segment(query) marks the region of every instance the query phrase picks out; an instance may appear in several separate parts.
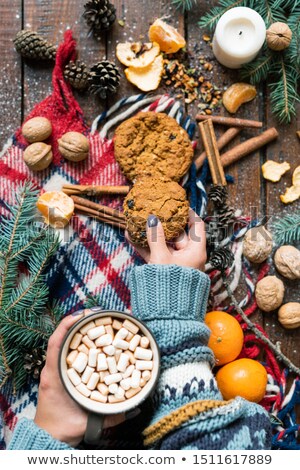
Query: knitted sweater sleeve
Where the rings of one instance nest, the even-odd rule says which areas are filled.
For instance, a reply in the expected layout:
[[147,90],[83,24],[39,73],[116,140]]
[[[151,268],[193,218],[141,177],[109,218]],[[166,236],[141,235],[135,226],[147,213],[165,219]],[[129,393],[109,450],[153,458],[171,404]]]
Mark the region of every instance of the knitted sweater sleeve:
[[32,420],[26,418],[22,418],[18,423],[15,429],[13,434],[12,439],[9,445],[8,450],[71,450],[71,448],[66,444],[55,439],[45,431],[37,426]]
[[133,270],[131,277],[132,314],[145,322],[156,338],[161,352],[161,372],[157,387],[153,396],[154,413],[151,422],[144,432],[145,446],[158,449],[204,449],[208,450],[247,449],[269,449],[271,445],[271,430],[268,415],[261,406],[248,402],[239,397],[230,401],[223,400],[211,370],[214,364],[213,352],[207,347],[210,331],[203,322],[206,310],[210,284],[208,276],[198,270],[171,265],[144,265]]

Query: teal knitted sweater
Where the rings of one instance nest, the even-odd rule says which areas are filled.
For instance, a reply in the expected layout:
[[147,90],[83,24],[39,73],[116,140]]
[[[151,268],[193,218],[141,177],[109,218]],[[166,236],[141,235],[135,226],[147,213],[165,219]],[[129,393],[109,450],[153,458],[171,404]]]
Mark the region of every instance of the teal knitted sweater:
[[[230,401],[223,401],[211,371],[214,361],[213,354],[207,346],[209,331],[203,321],[205,315],[210,286],[209,277],[197,270],[171,265],[167,266],[157,265],[144,265],[133,270],[131,277],[132,314],[145,322],[155,336],[160,348],[162,364],[160,378],[153,399],[155,411],[150,424],[144,432],[145,445],[154,449],[201,449],[205,450],[258,449],[271,449],[271,425],[267,414],[261,406],[246,401],[239,397]],[[70,449],[67,445],[54,439],[46,432],[38,427],[31,420],[21,419],[17,425],[8,449],[44,449],[63,450]]]

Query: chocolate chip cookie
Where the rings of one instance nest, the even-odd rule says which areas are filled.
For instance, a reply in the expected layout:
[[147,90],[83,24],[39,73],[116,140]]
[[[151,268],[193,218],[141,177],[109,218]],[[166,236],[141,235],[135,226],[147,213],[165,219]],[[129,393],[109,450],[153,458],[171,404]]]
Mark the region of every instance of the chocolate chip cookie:
[[157,216],[162,223],[166,239],[169,241],[180,235],[186,226],[188,218],[189,206],[186,196],[186,192],[179,184],[164,177],[143,177],[138,179],[124,201],[124,212],[126,219],[126,224],[131,240],[142,247],[147,245],[146,227],[148,216],[152,214]]
[[123,172],[128,179],[133,181],[138,177],[155,175],[170,178],[171,180],[178,181],[183,177],[191,165],[193,156],[193,147],[186,131],[178,124],[176,120],[163,113],[147,112],[140,112],[138,115],[125,121],[116,129],[115,133],[114,144],[115,156]]

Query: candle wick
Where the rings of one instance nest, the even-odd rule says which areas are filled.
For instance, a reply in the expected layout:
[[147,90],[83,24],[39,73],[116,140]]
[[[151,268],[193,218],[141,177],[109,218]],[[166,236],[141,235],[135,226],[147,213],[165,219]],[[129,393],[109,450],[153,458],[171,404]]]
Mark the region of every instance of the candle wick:
[[239,35],[242,35],[242,31],[241,32],[240,30]]

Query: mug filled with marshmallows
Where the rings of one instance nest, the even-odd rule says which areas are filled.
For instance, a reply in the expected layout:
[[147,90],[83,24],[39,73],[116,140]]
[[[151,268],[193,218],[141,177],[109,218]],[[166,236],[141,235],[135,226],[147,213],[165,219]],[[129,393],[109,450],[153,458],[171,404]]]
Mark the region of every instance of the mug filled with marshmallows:
[[76,323],[69,331],[65,338],[60,351],[59,362],[59,369],[62,382],[69,395],[82,407],[89,411],[87,427],[84,440],[88,444],[98,444],[102,431],[104,418],[109,415],[124,413],[137,407],[149,396],[154,389],[159,375],[160,363],[160,355],[158,346],[152,334],[143,322],[125,313],[118,311],[105,311],[96,307],[84,310],[85,316]]

